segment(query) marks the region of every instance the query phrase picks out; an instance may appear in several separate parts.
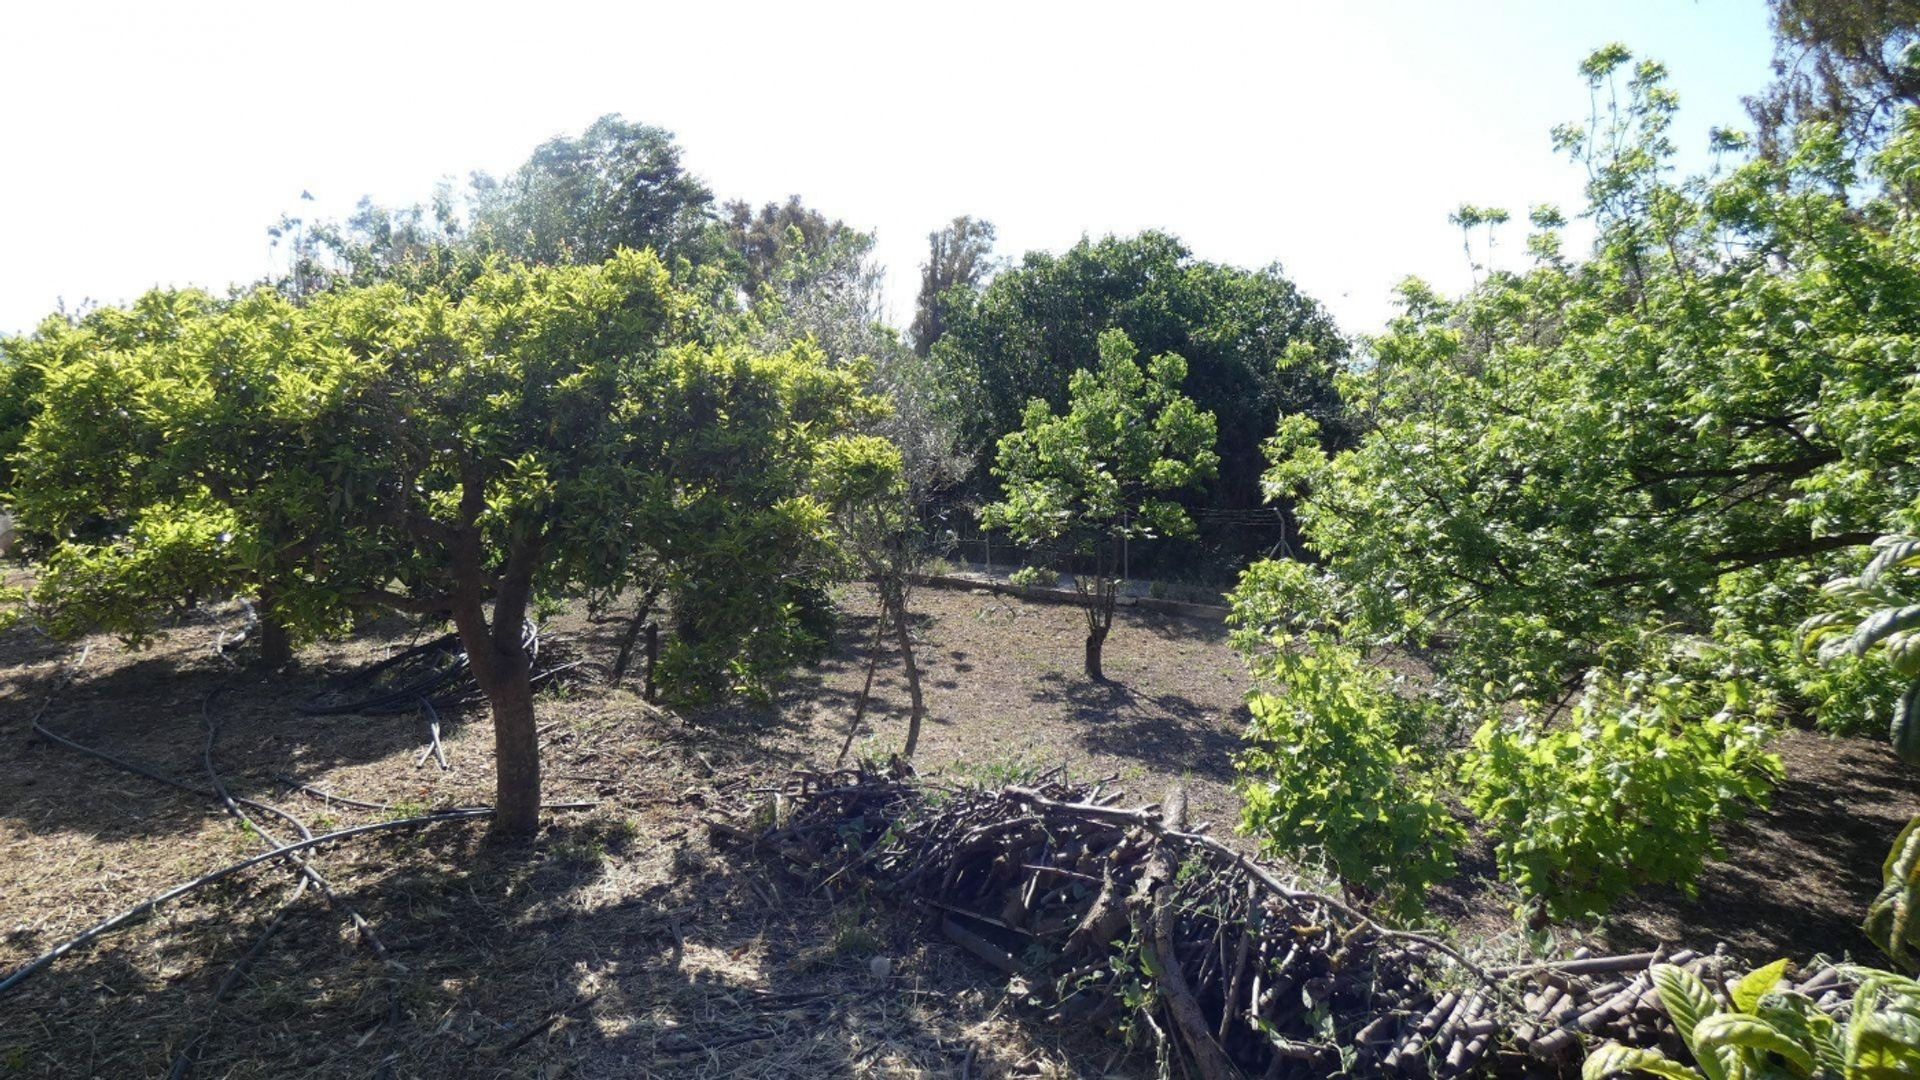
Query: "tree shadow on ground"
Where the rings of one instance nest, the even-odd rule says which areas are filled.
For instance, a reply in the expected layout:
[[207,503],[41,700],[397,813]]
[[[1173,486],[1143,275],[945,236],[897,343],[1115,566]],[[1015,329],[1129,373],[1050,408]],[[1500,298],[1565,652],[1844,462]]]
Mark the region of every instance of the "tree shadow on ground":
[[1244,705],[1227,716],[1180,695],[1140,692],[1115,682],[1098,683],[1054,672],[1039,676],[1040,688],[1031,695],[1035,702],[1065,709],[1080,729],[1077,739],[1088,752],[1134,759],[1162,772],[1188,773],[1225,784],[1233,780],[1232,756],[1242,747],[1238,732],[1248,715]]
[[1639,948],[1666,936],[1707,928],[1755,961],[1767,961],[1770,943],[1788,941],[1798,944],[1803,955],[1848,953],[1866,962],[1885,961],[1858,926],[1881,885],[1881,866],[1896,834],[1920,808],[1920,778],[1883,746],[1792,732],[1779,743],[1789,774],[1775,790],[1768,807],[1721,827],[1725,855],[1710,862],[1700,876],[1694,898],[1672,888],[1649,888],[1623,905],[1605,927],[1608,940]]
[[1226,642],[1231,631],[1224,623],[1211,619],[1175,615],[1135,608],[1127,609],[1129,625],[1144,630],[1159,638],[1170,641],[1216,644]]
[[[950,947],[930,943],[918,921],[827,896],[760,863],[717,859],[701,830],[662,818],[644,831],[601,817],[557,824],[530,849],[503,851],[482,842],[480,826],[459,825],[344,844],[321,855],[343,902],[367,916],[389,952],[381,963],[311,894],[295,905],[227,999],[214,1008],[214,989],[290,894],[290,874],[268,866],[184,900],[154,918],[61,959],[0,1001],[9,1014],[32,1022],[8,1026],[0,1051],[24,1075],[166,1075],[180,1053],[199,1039],[197,1075],[425,1076],[646,1075],[759,1077],[875,1073],[951,1074],[976,1056],[980,1066],[1027,1050],[979,1034],[1000,1012],[982,974]],[[876,977],[867,961],[888,956],[889,973]]]

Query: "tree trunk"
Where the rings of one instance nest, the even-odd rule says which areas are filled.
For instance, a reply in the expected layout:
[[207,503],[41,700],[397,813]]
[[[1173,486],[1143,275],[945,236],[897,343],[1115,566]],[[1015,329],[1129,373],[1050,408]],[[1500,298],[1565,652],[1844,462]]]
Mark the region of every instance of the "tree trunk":
[[524,653],[511,657],[495,655],[501,678],[480,680],[490,704],[494,729],[497,774],[495,812],[491,828],[494,835],[511,842],[528,839],[537,833],[540,796],[540,769],[529,665]]
[[893,621],[897,644],[905,665],[911,704],[910,716],[903,757],[910,761],[915,753],[920,733],[924,709],[920,678],[914,656],[908,617],[903,605],[896,613]]
[[277,669],[284,666],[292,661],[293,653],[289,634],[271,603],[263,597],[256,605],[257,627],[261,662],[268,667]]
[[1106,682],[1102,667],[1102,647],[1108,632],[1106,627],[1091,628],[1085,642],[1085,672],[1088,678],[1096,682]]
[[495,595],[490,626],[477,583],[485,580],[476,532],[454,549],[456,572],[463,586],[452,602],[454,620],[475,681],[488,699],[494,727],[496,762],[496,800],[490,835],[500,841],[519,842],[533,838],[539,828],[540,772],[531,683],[531,662],[522,643],[523,620],[531,593],[531,568],[538,556],[538,543],[513,550]]
[[[623,634],[612,674],[612,682],[616,685],[623,681],[639,638],[643,630],[651,631],[652,624],[648,620],[661,589],[657,586],[646,590]],[[651,681],[651,670],[648,677]]]

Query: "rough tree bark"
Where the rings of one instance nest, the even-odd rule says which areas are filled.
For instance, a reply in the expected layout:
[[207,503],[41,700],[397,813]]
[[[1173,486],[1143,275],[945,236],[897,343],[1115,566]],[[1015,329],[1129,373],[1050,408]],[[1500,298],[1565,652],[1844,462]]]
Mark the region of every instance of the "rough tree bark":
[[276,621],[263,616],[259,626],[260,660],[265,666],[277,669],[291,662],[293,654],[288,631]]
[[531,595],[532,569],[539,559],[539,541],[522,542],[512,550],[495,592],[491,621],[483,608],[484,568],[477,529],[471,530],[454,552],[457,589],[453,609],[455,623],[475,680],[488,699],[494,726],[496,761],[496,800],[490,835],[506,842],[529,840],[537,831],[540,789],[537,730],[534,719],[530,660],[522,643],[522,630]]
[[1086,637],[1084,665],[1087,677],[1096,682],[1107,682],[1102,666],[1102,649],[1106,634],[1105,629],[1091,629]]

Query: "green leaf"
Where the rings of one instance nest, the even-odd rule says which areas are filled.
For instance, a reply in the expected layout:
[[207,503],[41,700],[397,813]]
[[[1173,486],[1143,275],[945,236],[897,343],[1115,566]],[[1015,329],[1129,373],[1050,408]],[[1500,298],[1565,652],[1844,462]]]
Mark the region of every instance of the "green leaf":
[[1849,1032],[1850,1055],[1848,1076],[1874,1080],[1912,1080],[1920,1075],[1920,1018],[1905,1012],[1875,1011],[1863,1018],[1856,1015]]
[[1920,603],[1897,608],[1891,607],[1876,611],[1859,625],[1847,643],[1848,651],[1856,657],[1865,655],[1874,645],[1892,634],[1920,627]]
[[1702,1080],[1701,1074],[1695,1070],[1673,1061],[1657,1050],[1633,1048],[1616,1043],[1607,1043],[1590,1052],[1583,1065],[1582,1080],[1605,1080],[1618,1074],[1637,1072],[1673,1080]]
[[1857,579],[1863,587],[1874,588],[1886,573],[1894,569],[1920,565],[1920,539],[1903,536],[1885,536],[1875,542],[1876,553]]
[[1745,974],[1731,989],[1730,996],[1737,1011],[1754,1013],[1760,1000],[1777,986],[1784,976],[1789,964],[1789,960],[1781,959]]
[[1724,1048],[1737,1048],[1761,1054],[1772,1054],[1782,1059],[1800,1075],[1809,1077],[1816,1066],[1811,1052],[1759,1017],[1743,1013],[1720,1013],[1703,1019],[1695,1026],[1692,1043],[1698,1056],[1703,1058]]

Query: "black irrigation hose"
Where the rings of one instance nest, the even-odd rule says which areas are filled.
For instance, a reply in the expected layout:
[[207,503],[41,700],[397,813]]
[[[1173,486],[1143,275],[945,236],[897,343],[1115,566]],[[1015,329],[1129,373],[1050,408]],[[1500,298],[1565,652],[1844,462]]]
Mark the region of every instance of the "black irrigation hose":
[[205,874],[148,899],[104,920],[11,973],[0,982],[0,996],[5,994],[54,961],[100,936],[173,900],[204,887],[217,883],[260,864],[285,857],[328,843],[367,833],[428,826],[444,822],[471,820],[492,815],[493,807],[446,811],[417,817],[367,824],[317,835],[278,847]]
[[[213,756],[219,730],[211,709],[212,700],[222,690],[216,690],[203,699],[202,710],[207,729],[207,736],[203,752],[205,769],[217,796],[232,815],[245,826],[254,830],[271,848],[284,842],[247,815],[229,791],[216,770]],[[353,907],[342,902],[328,881],[303,858],[293,856],[292,860],[301,877],[318,889],[329,905],[343,909],[363,943],[382,961],[387,960],[387,951],[367,920]],[[295,827],[303,839],[310,839],[313,835],[305,823],[291,814],[276,808],[272,810]]]
[[[235,803],[283,818],[306,835],[301,839],[205,874],[114,915],[48,951],[0,980],[0,996],[8,992],[67,953],[172,900],[265,862],[294,855],[325,843],[367,833],[424,826],[451,821],[463,821],[493,815],[494,807],[456,808],[425,815],[356,826],[313,836],[299,819],[275,807],[186,784],[145,767],[59,735],[43,725],[42,719],[62,690],[69,685],[90,655],[91,646],[86,647],[37,709],[30,723],[31,729],[47,739],[159,783],[203,797],[229,799]],[[591,802],[543,804],[545,810],[590,809],[598,804]],[[312,791],[303,785],[280,778],[301,790]]]
[[277,773],[271,778],[293,790],[330,804],[336,804],[352,808],[375,811],[390,812],[396,809],[392,804],[364,801],[336,795],[319,788],[305,784],[286,775]]
[[[361,942],[383,963],[388,959],[388,952],[368,921],[353,906],[342,901],[330,884],[305,858],[297,855],[288,858],[298,869],[299,882],[293,894],[276,911],[252,947],[232,965],[215,990],[209,1004],[209,1023],[176,1057],[169,1080],[184,1080],[198,1063],[199,1056],[211,1036],[221,1002],[260,955],[281,926],[287,912],[302,898],[309,883],[318,890],[329,906],[345,911]],[[217,771],[214,755],[220,730],[212,709],[213,699],[228,688],[222,686],[203,697],[201,710],[206,727],[203,762],[209,781],[228,813],[246,827],[257,833],[272,848],[285,843],[241,809]],[[311,839],[313,835],[305,823],[288,812],[275,811],[296,827],[302,839]],[[397,1010],[397,984],[389,983],[390,1008]]]
[[297,881],[291,894],[275,911],[249,950],[234,962],[215,989],[209,1004],[209,1019],[206,1027],[177,1055],[169,1074],[169,1080],[185,1080],[198,1063],[201,1052],[212,1035],[219,1006],[261,955],[283,924],[287,914],[304,896],[309,883],[304,877]]
[[[32,722],[30,730],[49,741],[105,762],[123,770],[172,788],[207,799],[218,800],[222,797],[218,792],[190,784],[165,775],[153,769],[110,753],[78,742],[46,727],[41,719],[52,699],[51,695]],[[298,828],[302,828],[298,820],[285,811],[273,806],[242,797],[234,797],[235,802],[249,809],[275,816]],[[75,672],[86,659],[85,651],[75,666]]]

